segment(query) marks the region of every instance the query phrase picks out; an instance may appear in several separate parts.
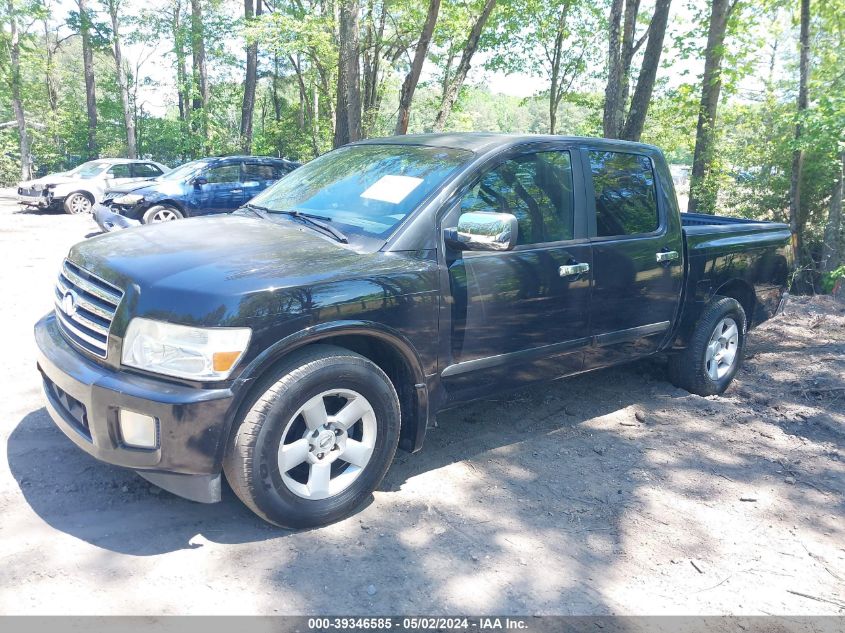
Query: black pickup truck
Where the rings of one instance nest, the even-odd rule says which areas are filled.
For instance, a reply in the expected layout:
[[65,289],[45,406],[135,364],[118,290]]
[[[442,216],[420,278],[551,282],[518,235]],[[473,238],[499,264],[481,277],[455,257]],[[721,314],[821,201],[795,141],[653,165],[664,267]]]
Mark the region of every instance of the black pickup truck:
[[303,527],[333,522],[355,511],[381,482],[398,447],[413,452],[421,449],[429,422],[438,411],[489,394],[660,353],[668,354],[669,380],[701,395],[722,393],[740,367],[747,330],[778,312],[791,269],[790,233],[786,225],[680,213],[665,158],[655,146],[599,139],[481,134],[443,134],[371,140],[339,148],[294,171],[232,215],[147,226],[86,240],[70,249],[54,289],[56,308],[34,326],[48,410],[59,427],[80,447],[100,460],[133,469],[163,488],[197,501],[219,501],[223,473],[239,498],[264,519],[282,526]]

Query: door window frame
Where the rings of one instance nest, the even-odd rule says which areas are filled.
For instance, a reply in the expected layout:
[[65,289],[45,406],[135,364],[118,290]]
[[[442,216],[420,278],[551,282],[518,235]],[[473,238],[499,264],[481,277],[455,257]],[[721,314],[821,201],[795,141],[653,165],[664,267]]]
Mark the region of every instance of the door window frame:
[[[602,242],[623,241],[664,236],[668,231],[668,217],[661,184],[653,157],[648,152],[625,148],[618,148],[593,145],[582,145],[580,149],[583,174],[585,185],[585,206],[587,213],[587,222],[589,238],[591,242]],[[647,159],[651,167],[655,197],[655,203],[659,220],[657,228],[653,231],[644,233],[615,235],[611,236],[597,236],[597,225],[596,197],[591,165],[589,156],[589,152],[608,152],[632,155]]]
[[228,167],[237,166],[238,168],[238,180],[232,181],[208,181],[208,185],[222,185],[239,183],[243,183],[243,161],[239,161],[235,163],[230,162],[226,163],[220,164],[219,163],[207,166],[201,173],[196,175],[194,178],[199,177],[205,177],[207,180],[207,174],[211,171]]
[[573,238],[565,240],[519,245],[508,251],[462,251],[463,256],[468,258],[504,255],[509,253],[544,250],[589,242],[589,209],[586,205],[583,158],[579,145],[569,142],[546,141],[520,144],[494,156],[473,168],[470,172],[464,175],[464,181],[441,207],[436,214],[436,225],[439,236],[438,241],[443,253],[447,248],[444,237],[444,222],[456,209],[465,195],[479,182],[482,177],[512,159],[531,154],[551,152],[569,152],[572,176],[573,220]]

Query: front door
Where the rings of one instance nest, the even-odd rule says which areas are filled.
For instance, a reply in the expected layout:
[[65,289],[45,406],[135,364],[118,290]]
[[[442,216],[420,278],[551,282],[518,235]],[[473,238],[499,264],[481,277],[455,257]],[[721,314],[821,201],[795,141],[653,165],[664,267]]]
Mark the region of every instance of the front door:
[[589,343],[589,318],[591,249],[586,233],[581,170],[572,168],[580,157],[563,147],[541,151],[522,151],[487,170],[470,186],[444,220],[444,226],[454,226],[463,211],[512,213],[518,219],[518,244],[512,252],[446,252],[450,290],[449,319],[451,323],[450,347],[443,351],[441,378],[450,396],[459,399],[477,396],[502,386],[509,387],[535,380],[576,372],[582,367],[583,348]]
[[659,188],[651,158],[645,154],[593,149],[582,151],[587,166],[588,192],[593,193],[595,211],[589,215],[592,235],[594,284],[591,309],[591,333],[596,339],[585,360],[588,369],[648,354],[657,350],[669,332],[679,306],[683,281],[681,233],[675,208],[669,206],[669,197]]
[[201,175],[207,182],[200,185],[196,197],[196,215],[232,212],[244,203],[244,188],[241,179],[241,162],[233,162],[218,166],[214,166],[204,171]]

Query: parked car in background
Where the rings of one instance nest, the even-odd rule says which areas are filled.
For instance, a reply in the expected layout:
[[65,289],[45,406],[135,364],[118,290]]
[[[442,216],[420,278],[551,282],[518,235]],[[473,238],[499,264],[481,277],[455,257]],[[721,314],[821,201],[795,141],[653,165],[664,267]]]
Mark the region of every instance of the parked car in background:
[[21,204],[37,208],[63,208],[69,214],[90,212],[94,204],[101,201],[106,190],[111,186],[158,177],[170,170],[167,166],[150,160],[142,160],[113,158],[89,161],[72,170],[48,175],[38,179],[19,183],[17,192]]
[[90,239],[71,248],[51,294],[56,306],[35,328],[48,412],[75,444],[102,461],[135,469],[157,486],[205,503],[220,500],[224,473],[236,495],[265,520],[289,527],[309,527],[337,521],[361,506],[382,480],[397,449],[420,450],[431,418],[442,409],[538,381],[553,379],[660,353],[667,354],[670,380],[702,397],[724,392],[740,367],[748,330],[780,311],[792,264],[789,225],[696,214],[680,214],[666,160],[654,146],[606,139],[450,133],[369,140],[337,149],[306,164],[231,215],[153,226]]
[[106,232],[140,223],[152,223],[210,214],[227,213],[233,211],[288,173],[298,167],[299,163],[280,158],[245,156],[233,156],[194,160],[151,182],[130,183],[110,188],[101,205],[95,212],[95,219],[100,227]]

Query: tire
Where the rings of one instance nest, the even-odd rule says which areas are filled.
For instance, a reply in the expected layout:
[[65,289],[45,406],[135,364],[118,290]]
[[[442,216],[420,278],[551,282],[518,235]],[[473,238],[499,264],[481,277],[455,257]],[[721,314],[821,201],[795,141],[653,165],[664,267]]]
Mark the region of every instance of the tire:
[[335,346],[314,345],[294,354],[258,388],[258,397],[236,423],[224,457],[224,473],[235,494],[253,511],[268,522],[287,528],[304,528],[325,525],[349,516],[367,500],[386,474],[396,451],[400,428],[400,406],[393,384],[381,369],[363,356]]
[[86,193],[76,192],[66,197],[63,204],[65,212],[72,215],[76,215],[86,213],[90,213],[93,205],[93,201]]
[[183,219],[184,217],[183,213],[179,210],[169,205],[154,205],[145,212],[142,219],[144,224],[148,224]]
[[705,308],[695,327],[687,348],[669,358],[669,377],[672,383],[692,393],[704,396],[720,394],[726,390],[741,366],[745,348],[746,336],[746,317],[744,309],[735,299],[728,297],[716,296]]

